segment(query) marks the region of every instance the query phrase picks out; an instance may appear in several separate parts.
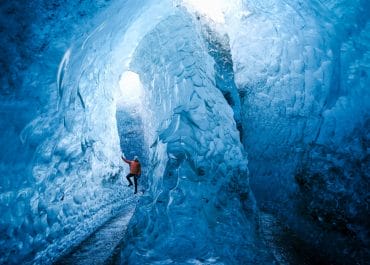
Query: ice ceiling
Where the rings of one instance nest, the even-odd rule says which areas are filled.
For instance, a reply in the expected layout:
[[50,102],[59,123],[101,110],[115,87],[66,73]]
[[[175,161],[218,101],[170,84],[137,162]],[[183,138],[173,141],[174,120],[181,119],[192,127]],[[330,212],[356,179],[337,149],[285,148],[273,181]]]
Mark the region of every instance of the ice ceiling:
[[[142,147],[141,157],[145,166],[145,193],[141,196],[121,247],[119,263],[127,264],[272,264],[274,256],[259,236],[259,212],[272,213],[307,246],[328,262],[365,264],[369,257],[368,206],[369,202],[370,98],[370,30],[368,1],[280,1],[276,0],[222,1],[165,0],[145,1],[50,1],[34,0],[27,3],[1,2],[1,47],[4,52],[0,62],[2,86],[0,97],[1,127],[0,179],[0,263],[18,264],[23,263],[48,264],[55,261],[63,252],[118,212],[125,211],[122,203],[132,197],[122,181],[127,170],[120,160],[121,148],[130,156]],[[133,129],[142,141],[127,142],[122,135]]]

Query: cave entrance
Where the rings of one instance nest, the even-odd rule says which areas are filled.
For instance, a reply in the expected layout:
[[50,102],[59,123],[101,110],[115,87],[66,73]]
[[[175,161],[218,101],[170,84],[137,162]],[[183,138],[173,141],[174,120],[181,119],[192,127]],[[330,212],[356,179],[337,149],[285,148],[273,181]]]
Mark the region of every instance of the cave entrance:
[[[132,160],[136,154],[139,158],[144,172],[146,171],[148,158],[148,150],[144,135],[143,114],[143,98],[144,94],[143,87],[138,74],[131,71],[126,71],[120,76],[119,87],[120,87],[117,102],[116,118],[118,133],[120,141],[120,147],[128,159]],[[146,181],[145,172],[139,182],[139,190],[146,187],[147,179]]]

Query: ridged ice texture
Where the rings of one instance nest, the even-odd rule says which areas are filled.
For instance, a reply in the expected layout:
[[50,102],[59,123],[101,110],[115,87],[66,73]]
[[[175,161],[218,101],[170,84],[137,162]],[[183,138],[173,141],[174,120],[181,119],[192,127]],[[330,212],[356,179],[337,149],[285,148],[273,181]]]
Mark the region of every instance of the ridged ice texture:
[[[281,213],[293,228],[312,244],[323,244],[332,257],[356,255],[357,250],[369,248],[368,209],[370,137],[370,86],[369,19],[370,7],[368,1],[312,1],[299,3],[282,1],[251,1],[244,2],[247,13],[240,21],[233,16],[229,17],[229,33],[236,81],[240,90],[244,123],[245,145],[249,155],[249,167],[251,174],[251,184],[260,203],[266,208]],[[336,247],[330,248],[333,240],[337,242]],[[322,227],[331,234],[322,234]],[[356,239],[350,243],[350,238]]]
[[162,22],[141,41],[134,55],[132,66],[133,70],[139,73],[146,89],[147,103],[150,114],[148,119],[156,130],[152,135],[152,158],[153,171],[149,172],[151,177],[150,188],[141,200],[141,205],[136,211],[129,227],[128,233],[121,255],[121,263],[138,264],[162,264],[174,262],[188,264],[203,262],[210,264],[240,264],[248,262],[261,262],[264,258],[256,246],[254,201],[248,185],[247,163],[233,116],[232,110],[220,91],[215,87],[214,62],[207,51],[199,30],[185,12],[180,11]]
[[[75,240],[78,233],[84,234],[104,220],[91,217],[117,194],[104,188],[100,180],[104,174],[118,172],[118,137],[115,131],[114,95],[111,90],[117,86],[120,75],[126,66],[123,62],[149,29],[154,26],[163,8],[142,16],[136,15],[146,9],[147,1],[109,1],[109,11],[96,20],[94,16],[103,7],[107,5],[107,1],[84,1],[30,0],[30,1],[1,1],[1,59],[0,141],[2,149],[0,153],[0,263],[20,264],[25,259],[31,259],[41,251],[45,262],[52,260],[46,253],[56,254],[52,247],[63,248]],[[295,226],[310,244],[319,242],[320,233],[329,243],[336,242],[334,249],[321,244],[320,252],[326,249],[334,255],[343,249],[347,256],[358,257],[357,253],[339,246],[337,237],[331,237],[336,230],[345,235],[345,241],[352,237],[363,246],[368,244],[368,236],[369,144],[369,0],[339,0],[306,1],[248,0],[243,2],[245,11],[240,14],[233,10],[226,20],[237,85],[240,89],[244,133],[255,190],[261,202],[273,202],[271,206],[288,217],[285,224]],[[156,138],[156,112],[146,124],[151,139]],[[157,147],[153,161],[166,163],[167,149]],[[300,223],[296,211],[291,211],[296,201],[301,208],[305,221]],[[153,93],[154,102],[167,102],[167,98]],[[81,187],[88,194],[86,203],[78,195]],[[173,112],[167,112],[167,120],[160,131],[171,123]],[[159,75],[164,76],[167,70],[158,66]],[[101,217],[108,218],[110,205]],[[81,168],[81,159],[86,159],[85,168]],[[156,78],[158,83],[169,80]],[[177,86],[167,86],[171,92]],[[173,103],[165,105],[171,111]],[[87,210],[94,200],[97,204]],[[152,0],[150,5],[161,2]]]
[[[0,264],[23,264],[27,262],[34,264],[50,264],[58,255],[83,238],[117,211],[129,196],[122,183],[119,141],[116,123],[115,93],[118,85],[119,76],[123,70],[122,64],[117,63],[113,66],[121,67],[117,73],[112,65],[112,57],[117,58],[112,50],[123,42],[119,42],[133,17],[145,3],[114,1],[107,10],[103,8],[108,4],[104,1],[84,2],[70,0],[62,4],[58,1],[35,1],[24,3],[1,4],[2,15],[7,12],[32,36],[27,40],[28,34],[24,32],[9,40],[17,49],[12,50],[5,65],[13,65],[13,60],[17,61],[17,70],[12,69],[23,83],[11,89],[6,86],[1,95],[1,143],[3,150],[0,155],[1,160],[0,169]],[[29,48],[34,53],[28,61],[21,61],[16,53],[26,56]],[[13,36],[12,27],[17,28],[16,23],[7,25],[9,36]],[[32,21],[24,21],[24,12],[34,17]],[[25,42],[17,39],[21,35]],[[1,37],[1,44],[7,40]]]

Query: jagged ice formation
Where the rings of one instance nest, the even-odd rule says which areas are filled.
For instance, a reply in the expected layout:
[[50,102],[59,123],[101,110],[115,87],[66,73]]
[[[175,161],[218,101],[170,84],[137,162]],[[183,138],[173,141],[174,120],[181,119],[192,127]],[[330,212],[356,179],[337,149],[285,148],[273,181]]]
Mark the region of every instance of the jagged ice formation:
[[134,202],[131,192],[124,188],[127,169],[120,160],[121,147],[129,157],[140,152],[146,175],[141,184],[145,190],[130,221],[118,261],[123,264],[167,264],[272,264],[274,258],[260,239],[258,218],[260,209],[273,214],[326,262],[366,264],[369,260],[369,214],[370,91],[370,45],[369,2],[364,0],[316,1],[251,0],[223,1],[183,1],[158,0],[148,1],[119,0],[105,1],[51,1],[33,0],[26,3],[9,1],[0,2],[1,61],[0,136],[0,263],[11,264],[29,263],[49,264],[115,214],[125,210],[122,205]]

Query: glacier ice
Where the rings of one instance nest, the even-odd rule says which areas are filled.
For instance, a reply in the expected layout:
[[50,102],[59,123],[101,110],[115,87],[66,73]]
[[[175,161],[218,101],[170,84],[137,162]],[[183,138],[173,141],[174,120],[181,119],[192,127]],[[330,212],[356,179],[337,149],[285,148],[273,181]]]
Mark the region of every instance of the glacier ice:
[[[181,263],[205,262],[210,263],[242,263],[255,261],[267,263],[267,259],[259,249],[256,240],[253,198],[248,187],[247,168],[246,159],[233,116],[232,110],[216,85],[214,78],[214,62],[208,54],[199,29],[187,13],[179,11],[161,22],[143,38],[135,52],[131,66],[134,71],[138,72],[145,87],[146,95],[145,105],[149,111],[147,124],[154,123],[150,127],[156,131],[149,140],[152,144],[151,158],[152,170],[148,193],[142,199],[142,203],[136,211],[129,227],[129,231],[121,256],[121,261],[133,264],[144,264],[154,262],[161,264],[170,262]],[[251,215],[246,216],[242,209],[250,211]]]
[[[369,47],[369,4],[364,1],[311,1],[306,3],[275,1],[247,1],[246,5],[251,15],[239,21],[232,17],[233,24],[229,33],[236,83],[241,92],[242,114],[245,138],[244,145],[248,153],[251,185],[261,208],[277,213],[304,238],[316,247],[330,249],[326,255],[337,260],[340,255],[343,263],[352,263],[343,257],[343,251],[361,257],[363,263],[366,258],[365,254],[356,254],[369,247],[368,237],[369,229],[364,212],[369,188],[368,174],[369,156],[369,81],[368,77]],[[322,228],[332,232],[322,235]],[[307,226],[308,220],[317,226]],[[333,238],[337,243],[336,247],[332,246]],[[353,242],[350,237],[357,238]]]
[[[5,151],[1,153],[2,168],[0,201],[3,215],[1,219],[0,263],[17,263],[28,261],[34,263],[48,263],[70,246],[79,241],[113,214],[121,209],[126,201],[133,201],[124,189],[121,176],[124,172],[120,163],[119,137],[116,124],[115,94],[118,90],[116,79],[123,71],[116,75],[108,73],[115,71],[107,65],[113,61],[107,57],[111,45],[102,45],[105,41],[104,37],[118,28],[123,32],[131,17],[126,15],[127,20],[111,21],[113,28],[105,23],[107,2],[101,1],[80,4],[72,1],[62,9],[57,1],[49,2],[33,1],[23,5],[2,4],[2,15],[6,12],[16,17],[22,14],[19,10],[32,7],[40,12],[40,16],[30,24],[30,29],[37,38],[30,39],[29,43],[37,47],[33,51],[38,54],[23,72],[23,81],[25,85],[19,88],[16,95],[7,96],[7,89],[2,93],[1,108],[2,112],[1,127],[5,132],[0,140]],[[141,9],[142,5],[132,4],[117,7],[110,7],[117,15]],[[15,46],[22,48],[23,43],[15,41]],[[51,19],[56,25],[54,29],[50,28]],[[25,27],[24,22],[21,17],[20,27]],[[81,22],[87,24],[82,28],[78,26]],[[92,19],[99,12],[103,14]],[[94,54],[97,49],[100,53]]]
[[369,2],[365,0],[310,0],[304,1],[256,0],[214,1],[171,0],[51,1],[1,1],[0,6],[0,44],[2,51],[0,62],[0,126],[1,130],[0,175],[0,263],[50,263],[127,205],[136,203],[122,178],[128,169],[119,161],[121,149],[129,156],[140,153],[146,174],[140,182],[144,192],[128,228],[120,254],[121,261],[132,264],[157,263],[271,264],[268,247],[260,242],[257,207],[279,218],[312,252],[320,254],[324,262],[365,264],[369,259],[369,234],[368,215],[370,128],[369,79],[370,45]]

